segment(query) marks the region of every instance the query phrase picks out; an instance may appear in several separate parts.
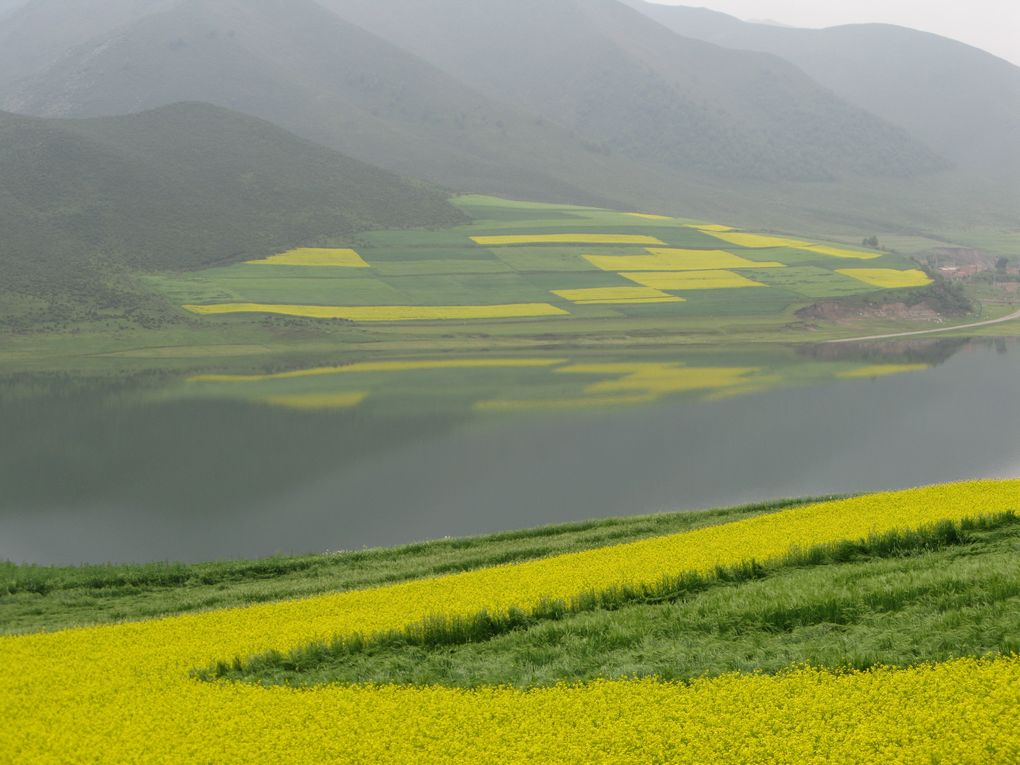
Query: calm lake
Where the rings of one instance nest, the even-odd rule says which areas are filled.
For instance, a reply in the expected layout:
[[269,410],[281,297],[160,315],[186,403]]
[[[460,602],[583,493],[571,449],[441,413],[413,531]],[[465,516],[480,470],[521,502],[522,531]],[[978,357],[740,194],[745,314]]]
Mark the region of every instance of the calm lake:
[[537,356],[523,359],[344,365],[259,374],[144,375],[117,383],[25,375],[0,381],[0,559],[51,564],[169,560],[189,561],[361,548],[609,516],[738,504],[783,497],[859,492],[970,478],[1020,476],[1020,344],[951,341],[891,347],[749,353],[739,356],[657,354],[594,359]]

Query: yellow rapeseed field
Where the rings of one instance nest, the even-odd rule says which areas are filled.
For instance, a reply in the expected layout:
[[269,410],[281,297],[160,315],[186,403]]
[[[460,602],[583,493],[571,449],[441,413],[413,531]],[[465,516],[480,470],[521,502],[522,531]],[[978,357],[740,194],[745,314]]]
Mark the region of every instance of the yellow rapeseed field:
[[784,264],[772,261],[756,262],[723,250],[698,250],[663,248],[648,248],[648,255],[636,255],[610,256],[588,255],[584,256],[591,264],[603,270],[620,272],[625,271],[701,271],[740,268],[784,268]]
[[836,272],[855,279],[871,286],[890,289],[925,286],[932,283],[931,278],[919,269],[904,270],[890,269],[837,269]]
[[567,311],[547,303],[532,303],[489,305],[423,306],[339,306],[239,303],[184,305],[184,309],[200,315],[212,315],[242,313],[267,313],[312,318],[344,319],[363,322],[375,322],[523,318],[569,315]]
[[644,395],[652,398],[672,393],[701,390],[714,390],[748,383],[747,376],[759,371],[755,368],[719,367],[687,367],[679,364],[661,363],[637,363],[633,364],[619,363],[586,363],[560,367],[555,370],[557,374],[606,375],[620,375],[615,379],[601,381],[585,387],[585,393],[598,396],[623,393]]
[[475,243],[484,246],[551,244],[626,245],[664,245],[662,241],[652,236],[640,235],[611,234],[560,233],[562,234],[510,235],[494,236],[476,236],[471,238]]
[[536,368],[556,366],[565,363],[567,359],[549,358],[466,358],[464,359],[439,359],[392,361],[362,362],[340,366],[318,367],[267,374],[243,375],[220,374],[196,375],[188,378],[188,382],[254,382],[290,379],[340,374],[394,373],[422,371],[466,369]]
[[853,259],[869,260],[881,257],[881,253],[849,249],[829,246],[802,240],[743,232],[727,231],[706,231],[713,236],[728,243],[747,248],[788,248],[802,250],[835,257]]
[[1015,763],[1020,754],[1020,658],[965,659],[911,669],[838,674],[805,668],[777,676],[726,676],[685,685],[645,680],[611,680],[539,690],[332,686],[305,689],[199,682],[188,673],[216,660],[293,646],[339,634],[370,633],[407,626],[434,615],[460,616],[534,606],[542,598],[564,598],[621,584],[655,584],[662,576],[782,555],[790,549],[1020,508],[1020,480],[939,486],[798,507],[720,526],[572,554],[359,591],[135,623],[0,638],[0,752],[5,763],[35,763],[481,762],[884,763],[892,762]]
[[841,372],[836,375],[838,378],[849,379],[872,378],[927,370],[931,367],[925,364],[879,364],[877,365],[871,365],[848,371]]
[[683,298],[651,288],[630,286],[626,287],[595,288],[564,290],[555,290],[552,294],[574,303],[584,305],[641,304],[645,303],[684,302]]
[[324,267],[369,268],[369,264],[363,260],[357,252],[351,249],[298,248],[265,259],[248,261],[247,264],[262,265],[278,265]]
[[633,212],[625,214],[629,216],[642,219],[657,221],[670,221],[674,219],[670,217],[662,215],[644,213]]
[[641,272],[621,272],[621,276],[642,285],[662,290],[700,290],[766,287],[767,285],[730,271],[722,270],[706,270],[702,271]]

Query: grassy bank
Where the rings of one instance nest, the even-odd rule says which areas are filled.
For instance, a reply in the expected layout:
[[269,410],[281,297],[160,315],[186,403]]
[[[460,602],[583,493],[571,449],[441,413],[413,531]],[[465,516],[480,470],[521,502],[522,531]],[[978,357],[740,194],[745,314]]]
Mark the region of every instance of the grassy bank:
[[254,561],[231,561],[190,565],[166,563],[70,567],[50,567],[0,563],[0,633],[30,632],[222,608],[381,585],[578,551],[725,523],[794,506],[803,502],[791,500],[737,508],[620,518],[510,532],[474,538],[442,540],[391,548],[295,557],[276,557]]
[[801,664],[840,669],[867,669],[878,666],[907,666],[962,657],[1020,652],[1020,576],[1015,557],[1020,540],[1020,517],[1010,514],[978,523],[942,524],[919,533],[892,533],[861,542],[816,547],[763,565],[746,565],[667,583],[656,593],[608,592],[603,598],[546,608],[544,613],[480,617],[457,624],[303,647],[287,654],[271,653],[235,664],[221,663],[200,676],[296,686],[336,683],[364,683],[474,687],[508,684],[520,687],[552,686],[556,683],[645,676],[684,681],[732,672],[776,672]]

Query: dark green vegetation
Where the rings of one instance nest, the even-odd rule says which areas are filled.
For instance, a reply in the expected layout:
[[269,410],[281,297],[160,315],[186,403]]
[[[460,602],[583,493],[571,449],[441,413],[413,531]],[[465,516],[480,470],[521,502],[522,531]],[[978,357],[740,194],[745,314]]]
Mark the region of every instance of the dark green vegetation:
[[35,631],[175,614],[204,609],[221,608],[372,586],[549,556],[719,524],[780,510],[803,502],[793,500],[732,509],[602,520],[463,539],[443,540],[388,549],[356,551],[312,556],[189,565],[163,564],[71,567],[49,567],[0,563],[0,633]]
[[295,137],[265,122],[203,104],[181,104],[133,116],[79,121],[47,120],[0,114],[0,322],[14,328],[124,314],[147,326],[167,319],[168,312],[157,298],[141,294],[133,278],[140,269],[182,270],[270,255],[295,244],[310,244],[367,229],[412,226],[448,226],[466,219],[446,201],[446,193],[410,182]]
[[672,681],[731,672],[778,671],[797,664],[860,669],[881,665],[909,665],[958,657],[1020,651],[1020,571],[1015,564],[1020,537],[1020,517],[1009,514],[985,521],[940,524],[919,532],[891,533],[857,543],[843,542],[793,553],[784,560],[717,570],[712,576],[682,576],[645,591],[615,591],[542,606],[533,613],[494,618],[483,614],[469,621],[426,623],[404,632],[309,646],[285,655],[277,653],[217,665],[202,676],[301,686],[335,681],[468,686],[508,684],[527,687],[607,677],[655,676]]

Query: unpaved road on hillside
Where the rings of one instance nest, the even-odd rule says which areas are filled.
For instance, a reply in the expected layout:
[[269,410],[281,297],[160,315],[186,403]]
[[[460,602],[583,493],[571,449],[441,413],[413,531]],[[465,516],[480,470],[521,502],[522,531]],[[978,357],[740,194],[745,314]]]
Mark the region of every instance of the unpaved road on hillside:
[[1020,310],[1008,315],[995,319],[975,323],[925,330],[879,335],[840,339],[824,341],[828,344],[858,342],[876,340],[881,340],[954,331],[984,327],[1020,319]]

